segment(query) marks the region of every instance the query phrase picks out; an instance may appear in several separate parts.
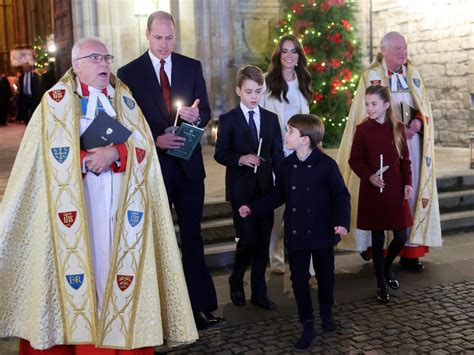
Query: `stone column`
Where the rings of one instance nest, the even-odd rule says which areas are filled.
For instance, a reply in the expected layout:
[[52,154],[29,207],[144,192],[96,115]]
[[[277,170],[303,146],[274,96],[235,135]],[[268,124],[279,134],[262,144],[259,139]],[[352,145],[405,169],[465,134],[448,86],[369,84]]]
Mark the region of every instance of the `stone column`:
[[98,29],[97,0],[72,0],[71,5],[72,16],[74,27],[73,25],[73,30],[74,42],[81,38],[86,37],[95,36],[99,36]]
[[238,68],[246,64],[261,64],[264,53],[273,50],[274,26],[278,18],[279,8],[279,3],[273,0],[260,0],[257,7],[253,0],[203,0],[195,2],[196,40],[196,56],[202,60],[214,118],[236,105],[238,101],[235,94],[235,75]]

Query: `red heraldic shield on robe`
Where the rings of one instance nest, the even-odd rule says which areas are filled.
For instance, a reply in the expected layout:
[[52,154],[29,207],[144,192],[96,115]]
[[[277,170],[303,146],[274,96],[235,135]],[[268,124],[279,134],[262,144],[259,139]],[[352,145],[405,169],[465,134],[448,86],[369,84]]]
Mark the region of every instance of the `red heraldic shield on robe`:
[[85,197],[90,188],[81,170],[80,133],[81,99],[77,94],[78,82],[71,70],[43,97],[26,130],[0,208],[0,285],[10,285],[0,288],[0,337],[19,337],[28,341],[34,349],[47,349],[57,345],[89,344],[93,347],[129,350],[163,345],[170,346],[191,343],[198,338],[188,294],[166,192],[154,142],[148,125],[128,88],[118,80],[115,90],[110,84],[107,88],[118,121],[133,132],[126,143],[127,160],[125,169],[109,171],[111,191],[111,220],[113,224],[113,233],[106,272],[103,301],[98,304],[96,282],[99,278],[93,262],[94,244],[90,242],[93,235],[88,213],[94,207],[88,205]]

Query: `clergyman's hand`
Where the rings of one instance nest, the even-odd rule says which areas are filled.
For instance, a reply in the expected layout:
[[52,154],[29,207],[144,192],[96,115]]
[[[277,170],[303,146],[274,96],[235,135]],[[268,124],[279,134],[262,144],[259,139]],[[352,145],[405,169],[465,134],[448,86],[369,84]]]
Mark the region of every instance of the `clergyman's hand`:
[[84,159],[87,169],[99,174],[104,171],[109,170],[112,163],[119,160],[120,156],[117,148],[113,145],[109,145],[104,147],[99,147],[87,150],[87,154],[88,153]]

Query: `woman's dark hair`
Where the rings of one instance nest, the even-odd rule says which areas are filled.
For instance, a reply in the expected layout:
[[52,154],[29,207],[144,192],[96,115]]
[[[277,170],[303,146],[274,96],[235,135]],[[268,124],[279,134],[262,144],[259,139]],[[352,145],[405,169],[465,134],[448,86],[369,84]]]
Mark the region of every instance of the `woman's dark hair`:
[[309,103],[311,103],[312,97],[312,91],[310,87],[311,80],[311,76],[307,68],[307,60],[302,45],[296,37],[292,35],[286,35],[281,37],[276,46],[272,55],[270,64],[267,69],[268,73],[266,77],[266,84],[271,96],[276,98],[280,101],[282,101],[282,97],[288,103],[287,95],[288,91],[288,86],[282,74],[281,54],[282,50],[282,46],[285,41],[292,41],[295,47],[298,55],[298,62],[294,69],[297,77],[300,91]]

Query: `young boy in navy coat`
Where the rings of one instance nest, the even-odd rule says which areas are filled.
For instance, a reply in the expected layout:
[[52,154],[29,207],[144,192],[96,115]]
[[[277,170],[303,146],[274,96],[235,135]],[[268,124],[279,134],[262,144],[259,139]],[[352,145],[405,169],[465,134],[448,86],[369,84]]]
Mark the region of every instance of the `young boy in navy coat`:
[[276,305],[268,298],[265,277],[265,272],[268,260],[269,241],[273,224],[273,210],[269,210],[258,218],[242,219],[237,209],[242,205],[268,194],[273,188],[273,173],[276,169],[277,164],[282,161],[284,157],[280,126],[276,115],[258,106],[263,90],[264,77],[262,71],[258,67],[247,65],[238,70],[236,91],[241,101],[236,108],[219,117],[218,135],[215,153],[215,160],[226,167],[226,200],[231,202],[235,229],[239,240],[237,244],[233,270],[229,280],[231,301],[236,305],[242,307],[246,302],[243,284],[243,277],[248,266],[252,264],[251,281],[251,303],[255,304],[264,309],[275,309]]
[[335,331],[336,327],[332,313],[334,281],[334,247],[340,240],[340,236],[347,233],[350,223],[350,196],[335,161],[317,148],[324,135],[324,125],[317,116],[308,114],[296,114],[288,122],[288,130],[283,137],[286,147],[295,151],[283,161],[277,172],[275,190],[268,196],[240,208],[239,212],[241,217],[266,215],[270,211],[284,203],[286,207],[284,217],[284,240],[288,255],[292,285],[297,305],[300,321],[303,326],[303,333],[294,346],[300,350],[309,348],[316,337],[311,295],[308,282],[311,276],[309,272],[310,258],[312,258],[318,285],[318,298],[323,328],[327,331]]

